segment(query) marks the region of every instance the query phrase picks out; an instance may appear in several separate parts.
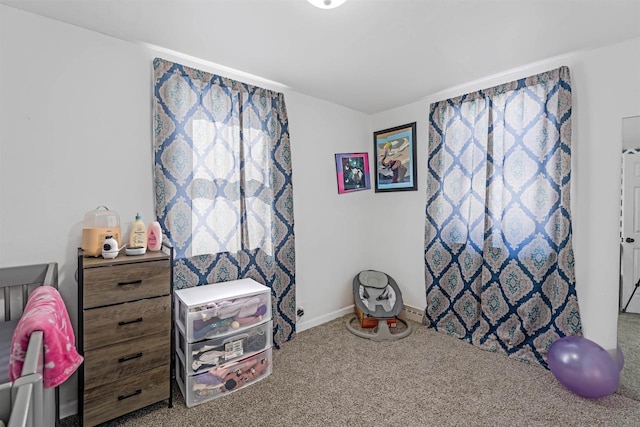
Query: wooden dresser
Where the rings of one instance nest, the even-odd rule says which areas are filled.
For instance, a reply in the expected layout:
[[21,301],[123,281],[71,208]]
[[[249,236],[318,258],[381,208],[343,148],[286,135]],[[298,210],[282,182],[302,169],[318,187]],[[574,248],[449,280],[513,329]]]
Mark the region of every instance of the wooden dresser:
[[85,359],[79,371],[78,386],[79,415],[82,424],[93,426],[157,402],[168,399],[168,404],[172,407],[172,356],[173,352],[172,311],[172,286],[171,249],[164,247],[162,251],[151,252],[138,256],[126,256],[123,251],[116,259],[91,258],[83,256],[82,249],[78,249],[78,301],[79,305],[78,334],[78,349]]

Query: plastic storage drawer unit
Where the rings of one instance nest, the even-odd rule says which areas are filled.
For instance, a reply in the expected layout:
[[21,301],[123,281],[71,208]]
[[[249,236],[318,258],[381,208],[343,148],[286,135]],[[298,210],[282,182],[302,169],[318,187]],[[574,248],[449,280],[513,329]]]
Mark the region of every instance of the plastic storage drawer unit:
[[187,341],[185,335],[179,328],[175,328],[176,341],[176,351],[186,365],[187,376],[208,370],[226,363],[247,357],[270,348],[272,344],[272,320],[240,332],[193,343]]
[[192,407],[239,390],[268,376],[272,369],[272,351],[270,347],[265,351],[239,361],[226,364],[192,376],[187,376],[184,369],[184,361],[180,361],[180,356],[176,354],[176,379],[184,397],[187,407]]
[[224,282],[194,287],[175,291],[176,324],[186,335],[187,342],[194,342],[222,335],[234,334],[247,329],[271,319],[271,297],[269,288],[251,279],[242,279],[228,282]]

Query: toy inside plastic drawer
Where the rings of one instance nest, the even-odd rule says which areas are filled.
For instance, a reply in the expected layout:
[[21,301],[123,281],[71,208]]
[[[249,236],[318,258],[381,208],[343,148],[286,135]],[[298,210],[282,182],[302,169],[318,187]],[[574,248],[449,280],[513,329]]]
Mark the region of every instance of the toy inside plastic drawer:
[[266,292],[227,299],[201,303],[194,306],[187,306],[176,294],[177,320],[178,326],[186,332],[187,341],[193,342],[242,331],[271,319],[271,302],[270,293],[267,288]]
[[265,351],[245,359],[227,364],[192,376],[187,376],[180,358],[176,353],[176,376],[177,382],[185,398],[186,406],[191,407],[228,394],[241,389],[266,377],[272,372],[272,351],[270,347]]
[[179,328],[175,328],[176,340],[176,350],[187,366],[187,374],[192,375],[229,362],[250,356],[271,347],[272,343],[272,321],[268,321],[241,332],[192,343],[188,342],[183,332]]

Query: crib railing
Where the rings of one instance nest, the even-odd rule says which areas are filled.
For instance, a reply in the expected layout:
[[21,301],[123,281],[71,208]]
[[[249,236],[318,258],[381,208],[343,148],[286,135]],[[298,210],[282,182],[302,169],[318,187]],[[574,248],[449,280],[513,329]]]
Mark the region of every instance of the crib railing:
[[[43,383],[42,371],[44,360],[43,331],[36,331],[31,334],[20,377],[12,383],[0,384],[0,396],[10,395],[10,399],[0,399],[5,401],[0,403],[0,414],[9,412],[3,405],[9,405],[10,415],[6,427],[39,427],[52,424],[56,425],[59,417],[58,410],[58,388],[44,390]],[[38,286],[49,286],[58,287],[58,269],[56,263],[0,268],[0,293],[2,317],[0,321],[18,320],[22,314],[30,293]]]
[[33,417],[33,403],[34,401],[33,396],[35,392],[35,385],[32,383],[25,383],[18,386],[14,385],[13,387],[14,395],[12,395],[13,405],[11,417],[8,421],[8,427],[18,427],[33,426],[38,425],[32,421]]
[[44,426],[44,397],[43,378],[39,371],[41,372],[41,367],[44,359],[43,348],[43,334],[40,330],[31,334],[23,368],[20,377],[13,383],[11,396],[12,402],[11,416],[8,421],[7,427],[35,427]]
[[41,264],[24,266],[10,267],[0,269],[0,286],[3,290],[2,294],[3,304],[3,317],[0,321],[6,321],[19,319],[25,306],[30,292],[38,286],[54,286],[56,289],[58,285],[58,272],[57,263],[50,263],[48,264]]

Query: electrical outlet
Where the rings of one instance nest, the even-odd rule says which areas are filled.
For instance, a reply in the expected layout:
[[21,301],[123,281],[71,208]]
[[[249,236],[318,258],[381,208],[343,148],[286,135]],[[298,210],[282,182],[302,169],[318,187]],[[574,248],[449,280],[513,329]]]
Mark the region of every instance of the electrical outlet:
[[409,320],[420,323],[422,322],[423,314],[423,310],[422,310],[412,307],[404,305],[402,310],[400,314],[400,317],[406,320]]

